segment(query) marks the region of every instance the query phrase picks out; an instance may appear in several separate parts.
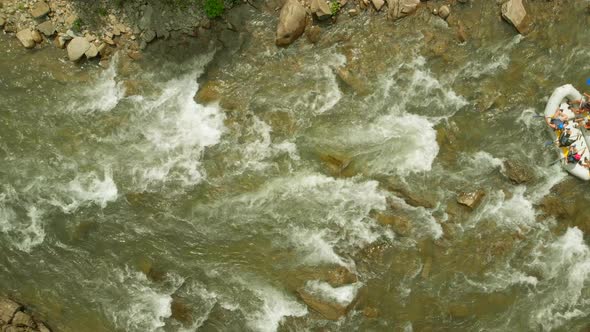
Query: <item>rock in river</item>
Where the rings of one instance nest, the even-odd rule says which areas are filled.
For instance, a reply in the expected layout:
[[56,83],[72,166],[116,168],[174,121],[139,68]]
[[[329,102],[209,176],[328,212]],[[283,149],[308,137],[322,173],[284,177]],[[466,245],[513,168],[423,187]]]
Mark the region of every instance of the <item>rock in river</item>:
[[311,8],[310,8],[312,13],[315,14],[318,19],[322,20],[330,18],[332,15],[330,7],[326,2],[325,0],[312,0],[311,3]]
[[85,38],[81,37],[76,37],[68,44],[67,48],[68,56],[71,61],[76,61],[80,59],[90,47],[90,44]]
[[485,193],[481,190],[476,190],[478,191],[470,192],[463,192],[458,195],[457,202],[470,208],[473,209],[478,206],[481,201],[485,195]]
[[395,20],[402,18],[411,14],[416,11],[417,7],[420,3],[420,0],[391,0],[387,2],[389,7],[388,18]]
[[31,48],[35,47],[35,43],[32,30],[28,29],[24,29],[24,30],[19,31],[16,35],[17,38],[25,48]]
[[280,13],[278,26],[277,27],[276,38],[275,42],[277,46],[288,46],[303,34],[306,24],[306,9],[296,0],[288,0],[283,6]]
[[522,0],[510,0],[502,5],[502,17],[511,24],[517,29],[519,33],[524,35],[528,33],[530,28],[530,20],[523,5]]

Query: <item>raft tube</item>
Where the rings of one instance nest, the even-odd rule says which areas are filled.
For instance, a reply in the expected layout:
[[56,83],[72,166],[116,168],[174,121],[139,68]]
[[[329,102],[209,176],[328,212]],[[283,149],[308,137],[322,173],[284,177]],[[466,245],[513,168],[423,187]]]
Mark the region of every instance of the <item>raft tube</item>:
[[[558,108],[562,109],[563,112],[568,115],[570,123],[574,121],[575,115],[567,103],[563,102],[566,97],[569,101],[578,100],[582,100],[582,96],[578,90],[574,88],[571,84],[567,84],[555,89],[548,101],[544,112],[545,118],[552,118]],[[571,174],[583,180],[590,181],[590,170],[586,168],[578,163],[567,163],[568,147],[558,147],[557,152],[559,158],[563,158],[562,163],[563,168]],[[585,150],[581,158],[581,162],[586,158],[590,159],[590,151],[587,143],[590,139],[586,130],[581,126],[573,130],[574,135],[580,134],[578,140],[574,143],[579,151]],[[559,130],[554,130],[548,125],[553,141],[557,140],[561,133]]]

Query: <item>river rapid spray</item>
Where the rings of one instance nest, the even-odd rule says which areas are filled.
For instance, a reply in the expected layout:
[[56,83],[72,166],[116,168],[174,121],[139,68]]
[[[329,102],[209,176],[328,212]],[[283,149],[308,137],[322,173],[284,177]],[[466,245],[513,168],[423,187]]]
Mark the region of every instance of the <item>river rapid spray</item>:
[[[590,56],[578,53],[576,40],[567,48],[547,52],[540,45],[569,27],[567,22],[548,26],[544,34],[523,38],[494,20],[487,10],[488,20],[466,46],[449,42],[444,57],[425,39],[430,31],[417,32],[409,19],[394,26],[375,17],[340,23],[324,35],[324,44],[277,49],[268,43],[273,33],[264,26],[272,17],[251,12],[244,26],[251,34],[229,63],[221,50],[190,57],[154,52],[132,72],[115,65],[109,70],[79,78],[61,77],[73,67],[66,64],[44,69],[46,79],[35,85],[26,79],[38,70],[26,56],[18,69],[18,51],[3,51],[10,61],[1,63],[3,107],[0,142],[5,179],[0,196],[1,289],[40,307],[59,331],[192,331],[196,329],[274,331],[322,327],[345,330],[440,329],[467,330],[575,330],[583,327],[590,311],[588,299],[589,248],[586,244],[588,185],[568,178],[557,166],[545,167],[554,154],[541,150],[545,139],[543,123],[530,121],[530,108],[540,108],[554,81],[582,79],[541,63],[553,61],[558,50],[575,54],[565,66],[586,68]],[[295,294],[299,288],[345,305],[358,296],[356,308],[336,322],[318,319]],[[357,282],[333,287],[314,272],[341,266],[358,275]],[[504,161],[515,159],[526,164],[535,179],[516,186],[507,179]],[[471,212],[455,203],[456,193],[480,188],[488,193],[478,208]],[[366,79],[364,95],[340,81],[335,70],[341,66]],[[194,93],[209,86],[217,88],[222,101],[204,105],[194,102]],[[568,193],[567,212],[550,213],[552,191]],[[378,213],[409,219],[405,232],[380,223]],[[438,38],[448,38],[442,21],[419,12],[417,19],[441,30]],[[143,88],[138,95],[124,97],[124,80],[140,81]],[[377,318],[363,316],[365,308],[377,308]],[[347,160],[335,170],[326,160]],[[490,100],[494,101],[489,111],[475,112]],[[482,9],[477,2],[465,11]],[[181,306],[188,314],[172,314]],[[44,93],[26,93],[34,87]],[[502,31],[492,37],[487,30]]]

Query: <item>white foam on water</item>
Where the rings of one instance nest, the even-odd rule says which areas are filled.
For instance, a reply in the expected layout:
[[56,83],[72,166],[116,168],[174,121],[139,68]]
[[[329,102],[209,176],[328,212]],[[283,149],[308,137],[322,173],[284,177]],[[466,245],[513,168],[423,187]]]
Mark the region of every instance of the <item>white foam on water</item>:
[[257,311],[246,315],[247,319],[247,325],[255,331],[268,332],[273,332],[278,330],[280,324],[284,318],[289,316],[296,317],[300,317],[305,316],[308,312],[306,306],[300,303],[294,298],[285,294],[274,288],[269,286],[258,286],[254,285],[252,289],[257,296],[262,302]]
[[412,226],[418,229],[418,233],[431,236],[434,239],[438,239],[442,237],[444,233],[442,227],[433,216],[431,212],[423,207],[415,207],[408,204],[401,198],[390,194],[390,198],[393,204],[398,208],[412,216]]
[[79,174],[65,186],[64,193],[69,203],[62,202],[54,199],[51,203],[61,208],[66,213],[71,213],[81,206],[85,206],[93,203],[104,209],[109,202],[114,202],[118,197],[118,190],[113,178],[112,172],[108,167],[104,172],[102,179],[96,172],[92,172],[84,174]]
[[117,71],[118,55],[115,54],[108,69],[102,71],[98,78],[94,80],[94,84],[85,89],[74,97],[72,99],[68,104],[68,110],[71,112],[80,112],[84,113],[89,112],[106,112],[110,111],[116,107],[119,101],[123,99],[125,94],[124,87],[120,83],[116,81]]
[[[178,327],[178,332],[190,332],[197,331],[208,318],[211,311],[218,301],[218,297],[217,293],[206,289],[204,285],[201,285],[197,280],[190,280],[193,281],[189,283],[187,293],[191,300],[197,298],[198,306],[193,307],[193,316],[195,316],[191,325],[189,326],[182,326]],[[238,308],[228,309],[229,310],[234,310]]]
[[161,96],[154,100],[143,99],[137,106],[139,110],[136,121],[134,132],[140,132],[145,139],[133,145],[131,153],[138,155],[130,167],[135,177],[136,184],[145,190],[152,185],[157,185],[171,181],[180,183],[185,186],[190,186],[201,182],[205,176],[200,161],[205,148],[215,145],[219,142],[225,129],[223,122],[225,116],[217,104],[201,105],[196,103],[193,98],[198,89],[195,73],[163,83]]
[[345,306],[349,305],[355,298],[359,290],[363,283],[358,282],[351,284],[338,287],[333,287],[328,283],[323,281],[315,280],[310,280],[305,283],[305,289],[312,294],[318,296],[320,299],[339,304]]
[[528,108],[524,110],[523,110],[519,116],[516,121],[525,125],[526,128],[528,129],[532,127],[538,127],[539,122],[540,123],[544,123],[544,121],[542,117],[541,118],[537,116],[537,111],[533,108]]
[[590,275],[590,249],[584,240],[584,235],[580,229],[574,227],[567,230],[565,234],[539,251],[535,260],[531,265],[543,273],[543,290],[536,294],[535,308],[539,308],[531,318],[531,322],[547,331],[552,330],[561,326],[568,321],[574,318],[587,316],[590,312],[590,301],[588,301],[588,282]]
[[[464,77],[475,78],[480,78],[481,76],[494,75],[500,70],[506,70],[510,63],[510,59],[509,52],[517,46],[524,37],[518,33],[516,36],[511,39],[508,43],[501,43],[488,50],[484,48],[478,50],[478,53],[488,53],[488,61],[483,62],[475,60],[467,62],[463,68],[457,71],[457,75]],[[486,57],[486,55],[482,55],[482,57]]]
[[43,210],[34,205],[29,205],[25,207],[26,211],[26,218],[19,216],[12,205],[18,200],[18,195],[14,189],[10,185],[5,185],[4,190],[0,195],[0,232],[13,247],[25,252],[30,252],[36,246],[43,243],[46,234],[43,225]]
[[412,173],[430,171],[433,163],[439,151],[434,124],[422,116],[411,114],[396,115],[390,114],[378,118],[374,121],[366,124],[341,128],[336,136],[330,134],[329,144],[344,147],[353,151],[353,159],[362,159],[361,163],[366,165],[366,172],[373,174],[393,174],[408,175]]
[[346,65],[346,57],[341,54],[331,54],[326,56],[316,55],[317,62],[317,66],[305,66],[305,75],[310,82],[314,82],[314,86],[308,89],[300,95],[298,95],[294,103],[294,109],[310,110],[316,114],[321,114],[332,109],[340,100],[343,95],[339,88],[336,75],[334,69]]
[[242,156],[239,160],[242,169],[251,169],[257,171],[261,171],[273,165],[270,159],[283,154],[287,154],[293,160],[300,160],[297,150],[297,146],[292,142],[285,140],[278,143],[273,143],[271,137],[272,128],[265,122],[254,116],[253,121],[253,125],[249,127],[250,134],[258,138],[253,141],[238,147]]
[[156,285],[149,281],[143,273],[127,270],[118,270],[116,273],[116,281],[112,286],[119,295],[119,302],[107,305],[107,313],[110,314],[116,326],[126,331],[157,331],[166,325],[166,319],[172,315],[171,307],[172,299],[171,295],[182,285],[183,278],[170,278],[170,285]]
[[224,230],[230,225],[238,235],[244,237],[254,235],[269,239],[274,247],[294,249],[298,256],[298,260],[292,263],[311,264],[326,262],[347,266],[354,263],[348,258],[359,250],[380,238],[391,239],[393,234],[378,224],[370,216],[372,211],[382,210],[386,208],[387,193],[379,189],[379,184],[375,181],[360,181],[356,179],[336,179],[315,173],[297,173],[287,177],[274,179],[268,182],[258,191],[219,201],[213,206],[198,206],[202,211],[224,222],[209,224],[203,231],[207,232],[207,236],[225,239]]
[[515,188],[511,198],[507,198],[504,192],[500,190],[487,193],[486,203],[475,211],[471,219],[476,222],[485,219],[490,220],[494,220],[497,225],[516,230],[521,230],[522,226],[529,227],[537,227],[535,210],[531,201],[525,197],[526,186],[520,186]]
[[535,168],[536,172],[540,174],[543,179],[541,182],[531,187],[529,191],[529,197],[531,201],[536,203],[538,202],[550,193],[551,188],[561,182],[569,176],[567,172],[563,170],[560,164],[557,163],[549,167],[542,165],[537,165]]

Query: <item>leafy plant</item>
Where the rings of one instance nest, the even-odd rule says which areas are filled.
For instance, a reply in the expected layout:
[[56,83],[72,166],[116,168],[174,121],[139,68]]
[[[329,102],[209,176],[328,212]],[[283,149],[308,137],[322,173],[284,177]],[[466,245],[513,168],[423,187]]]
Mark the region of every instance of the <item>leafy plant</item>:
[[77,33],[79,33],[81,30],[83,23],[83,21],[82,20],[78,18],[72,24],[72,30]]
[[104,17],[105,16],[107,16],[107,14],[108,14],[106,9],[101,7],[102,8],[98,8],[97,12],[99,13],[97,14]]
[[333,1],[331,1],[330,6],[332,16],[335,16],[339,11],[341,6],[339,1],[337,0]]
[[221,16],[224,10],[224,5],[223,0],[204,0],[204,8],[206,15],[210,18],[215,18]]

